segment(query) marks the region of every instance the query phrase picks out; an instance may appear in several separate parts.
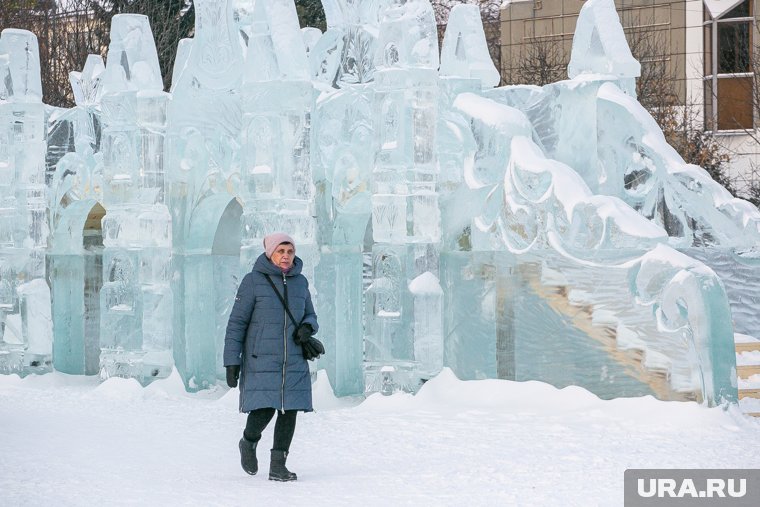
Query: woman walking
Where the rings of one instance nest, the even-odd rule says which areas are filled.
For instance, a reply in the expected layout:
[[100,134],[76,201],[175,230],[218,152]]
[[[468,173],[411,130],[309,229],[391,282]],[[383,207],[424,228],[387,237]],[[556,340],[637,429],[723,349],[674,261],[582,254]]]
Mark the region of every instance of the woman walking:
[[318,329],[317,317],[312,304],[307,279],[301,274],[303,263],[295,254],[296,244],[286,233],[275,233],[264,237],[265,252],[258,257],[251,272],[244,277],[239,287],[226,329],[224,355],[227,383],[232,389],[240,383],[240,411],[248,414],[247,423],[239,445],[242,469],[253,476],[258,470],[256,450],[263,431],[277,412],[270,465],[269,480],[294,481],[298,476],[286,468],[286,461],[295,429],[297,411],[313,411],[311,383],[307,359],[314,359],[324,352],[320,343],[311,337]]

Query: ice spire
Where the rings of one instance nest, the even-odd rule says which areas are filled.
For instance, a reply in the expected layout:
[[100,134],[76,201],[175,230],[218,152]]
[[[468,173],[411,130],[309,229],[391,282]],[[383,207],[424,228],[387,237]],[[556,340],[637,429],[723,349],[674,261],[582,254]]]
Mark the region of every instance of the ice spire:
[[102,56],[90,54],[87,59],[84,67],[81,72],[75,71],[70,72],[69,77],[74,95],[75,101],[78,106],[94,106],[99,103],[102,95],[102,80],[105,67]]
[[156,48],[147,16],[135,14],[121,14],[113,17],[111,27],[111,42],[109,46],[107,66],[103,84],[104,94],[130,90],[140,90],[163,91],[163,86]]
[[583,74],[611,75],[617,79],[626,78],[635,78],[640,76],[641,70],[639,62],[632,56],[622,27],[613,0],[589,0],[582,8],[579,16],[573,41],[573,48],[570,62],[568,66],[568,76],[572,79]]
[[459,4],[452,8],[450,12],[441,52],[440,76],[447,76],[480,79],[484,88],[491,88],[497,86],[500,81],[500,76],[489,53],[479,9],[477,5]]
[[295,5],[292,0],[270,0],[266,2],[258,1],[254,4],[250,38],[248,42],[248,49],[244,81],[249,82],[280,80],[304,80],[308,79],[306,50],[301,32]]
[[2,31],[2,41],[9,58],[8,68],[10,81],[6,79],[5,86],[9,96],[17,101],[32,102],[40,102],[42,98],[42,90],[38,44],[37,37],[32,33],[26,30],[7,28]]

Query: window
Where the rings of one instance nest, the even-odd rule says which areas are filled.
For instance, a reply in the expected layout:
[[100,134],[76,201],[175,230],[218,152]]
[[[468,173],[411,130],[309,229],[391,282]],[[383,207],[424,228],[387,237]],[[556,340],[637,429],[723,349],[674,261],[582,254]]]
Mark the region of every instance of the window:
[[745,0],[732,9],[716,18],[709,18],[705,25],[705,85],[706,127],[711,130],[753,129],[753,93],[754,79],[751,63],[751,56],[753,23],[750,0]]

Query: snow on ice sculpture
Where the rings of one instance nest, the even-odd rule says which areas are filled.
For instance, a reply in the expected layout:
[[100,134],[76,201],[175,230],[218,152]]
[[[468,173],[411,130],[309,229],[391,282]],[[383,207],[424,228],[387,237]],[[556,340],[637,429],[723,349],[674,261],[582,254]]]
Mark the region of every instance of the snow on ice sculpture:
[[704,169],[685,163],[678,153],[666,142],[663,134],[653,119],[639,103],[611,83],[600,86],[597,96],[597,123],[605,128],[598,129],[598,149],[599,165],[604,168],[605,180],[600,186],[600,191],[605,194],[618,195],[645,216],[667,229],[673,245],[682,247],[716,244],[726,247],[754,244],[760,239],[760,212],[747,202],[733,197],[729,192],[713,180]]
[[[0,371],[25,373],[32,371],[44,371],[51,365],[52,345],[49,291],[45,282],[45,251],[49,230],[46,207],[45,166],[45,117],[40,76],[39,50],[36,36],[28,31],[9,28],[3,30],[0,39],[0,154],[0,319],[3,328],[0,337]],[[39,319],[35,324],[28,319]]]
[[[643,218],[616,197],[594,195],[572,169],[559,162],[545,158],[538,146],[526,137],[518,136],[511,140],[511,154],[503,184],[496,187],[498,192],[504,195],[495,224],[490,225],[491,234],[499,234],[499,242],[515,253],[526,252],[532,248],[550,246],[556,250],[580,258],[604,252],[607,257],[631,249],[649,249],[666,240],[665,231]],[[485,231],[482,226],[473,228],[473,248],[491,249],[495,239],[480,236]],[[477,219],[474,224],[483,224]]]

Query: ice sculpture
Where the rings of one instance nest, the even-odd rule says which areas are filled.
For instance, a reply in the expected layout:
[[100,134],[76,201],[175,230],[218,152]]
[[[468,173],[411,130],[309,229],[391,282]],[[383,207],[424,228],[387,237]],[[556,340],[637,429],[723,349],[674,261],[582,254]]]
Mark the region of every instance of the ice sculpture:
[[39,50],[36,36],[27,30],[3,29],[0,38],[0,327],[0,372],[42,371],[50,366],[52,351],[52,331],[50,323],[50,296],[48,287],[45,283],[45,256],[49,230],[46,206],[45,165],[45,117],[40,76]]
[[544,86],[500,86],[475,5],[459,5],[452,9],[439,58],[436,20],[428,0],[323,0],[328,30],[300,29],[293,0],[196,0],[196,35],[179,43],[170,95],[164,92],[147,18],[133,15],[115,16],[107,61],[91,55],[82,71],[70,74],[77,106],[70,111],[49,109],[47,159],[51,179],[45,188],[44,115],[32,34],[5,30],[0,40],[0,211],[1,371],[30,371],[49,360],[50,348],[44,255],[48,254],[54,323],[53,365],[62,372],[132,376],[145,383],[178,368],[189,390],[211,387],[222,377],[221,344],[235,288],[261,250],[262,236],[279,229],[291,233],[306,264],[327,352],[314,368],[325,368],[336,395],[413,390],[448,365],[462,378],[540,379],[559,386],[579,384],[604,397],[651,394],[663,399],[696,399],[714,403],[736,399],[732,318],[743,334],[760,333],[754,312],[746,308],[750,293],[730,274],[738,268],[746,279],[758,279],[757,252],[760,211],[730,195],[699,168],[683,162],[633,95],[640,66],[631,56],[612,0],[588,0],[580,13],[567,80]]

